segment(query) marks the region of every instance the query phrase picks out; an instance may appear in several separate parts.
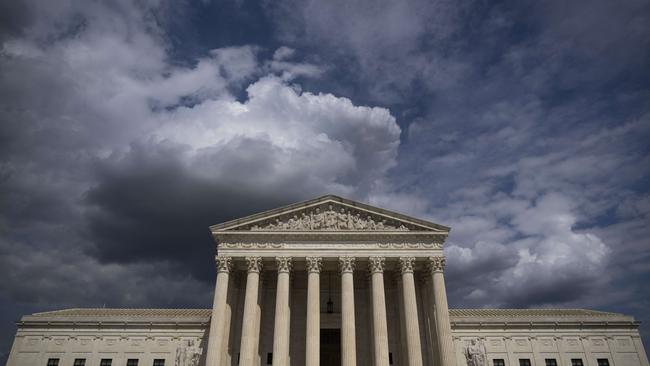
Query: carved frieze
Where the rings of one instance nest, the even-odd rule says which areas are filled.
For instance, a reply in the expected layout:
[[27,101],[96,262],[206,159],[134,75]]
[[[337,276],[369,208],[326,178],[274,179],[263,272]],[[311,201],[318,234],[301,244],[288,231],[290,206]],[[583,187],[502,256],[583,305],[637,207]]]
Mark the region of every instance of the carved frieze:
[[316,247],[320,248],[347,249],[352,247],[356,248],[373,249],[373,248],[380,249],[442,249],[442,243],[426,243],[422,242],[418,243],[356,243],[352,244],[324,243],[313,244],[309,243],[288,243],[254,242],[222,242],[219,246],[220,248],[231,249],[267,249],[271,250],[276,249],[307,249]]
[[332,230],[359,231],[400,231],[419,230],[414,225],[364,211],[332,204],[324,204],[299,212],[295,212],[253,223],[237,230],[266,231],[328,231]]

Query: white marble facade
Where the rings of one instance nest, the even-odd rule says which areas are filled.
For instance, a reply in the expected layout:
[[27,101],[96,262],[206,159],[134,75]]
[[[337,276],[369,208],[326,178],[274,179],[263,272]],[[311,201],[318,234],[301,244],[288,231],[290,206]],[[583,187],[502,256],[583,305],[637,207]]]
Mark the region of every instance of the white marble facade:
[[217,245],[217,274],[213,309],[70,309],[27,315],[21,319],[7,366],[40,365],[82,366],[128,365],[180,366],[337,365],[548,366],[649,366],[634,318],[620,314],[583,310],[561,309],[515,310],[493,309],[448,309],[444,280],[443,244],[449,232],[446,227],[334,196],[323,197],[257,214],[210,227]]

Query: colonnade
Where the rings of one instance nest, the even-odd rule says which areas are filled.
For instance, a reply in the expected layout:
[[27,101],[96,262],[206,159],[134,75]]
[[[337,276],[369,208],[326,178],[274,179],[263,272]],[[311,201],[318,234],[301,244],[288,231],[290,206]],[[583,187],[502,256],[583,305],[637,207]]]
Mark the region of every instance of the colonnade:
[[[430,281],[425,281],[431,288],[434,300],[430,310],[435,314],[435,324],[439,347],[439,357],[435,361],[441,366],[456,366],[443,273],[445,261],[442,255],[424,258],[406,257],[397,257],[402,284],[401,305],[404,310],[406,352],[409,366],[419,366],[423,365],[414,275],[416,261],[426,261]],[[240,344],[239,366],[256,366],[260,332],[260,309],[258,303],[260,273],[263,265],[261,257],[246,257],[247,276]],[[226,325],[229,275],[233,269],[232,258],[218,254],[217,259],[217,277],[206,361],[206,366],[225,366],[226,360],[222,352],[223,344],[229,337],[229,329]],[[289,364],[289,340],[290,318],[289,303],[290,273],[292,269],[292,257],[275,257],[277,265],[277,281],[273,347],[273,366],[285,366]],[[366,257],[371,278],[374,364],[380,366],[389,366],[389,352],[385,294],[383,276],[386,258],[379,256]],[[338,258],[341,279],[341,366],[356,366],[356,348],[354,290],[353,278],[356,265],[356,257],[342,256]],[[308,276],[306,330],[306,366],[318,366],[320,359],[320,273],[322,269],[322,257],[306,257],[306,269]]]

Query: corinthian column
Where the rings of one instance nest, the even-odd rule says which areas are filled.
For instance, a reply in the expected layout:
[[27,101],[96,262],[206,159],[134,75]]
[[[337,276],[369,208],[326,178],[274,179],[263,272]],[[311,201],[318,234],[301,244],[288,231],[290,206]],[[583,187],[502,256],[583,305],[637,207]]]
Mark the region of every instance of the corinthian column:
[[369,257],[369,269],[371,274],[372,290],[372,299],[374,347],[374,358],[376,366],[389,366],[389,357],[386,311],[384,283],[384,278],[383,276],[385,257]]
[[441,359],[441,366],[456,366],[455,354],[451,332],[448,304],[447,299],[443,272],[445,264],[445,260],[443,256],[428,257],[428,266],[432,279],[434,300],[436,328]]
[[342,281],[342,293],[341,336],[341,366],[356,366],[355,310],[354,303],[354,292],[353,273],[355,265],[355,257],[344,256],[339,258],[339,264]]
[[219,255],[215,257],[217,270],[217,274],[210,327],[206,360],[206,366],[221,366],[222,355],[221,348],[222,344],[229,338],[229,331],[225,326],[225,315],[227,312],[227,299],[229,279],[229,274],[232,270],[232,261],[230,257]]
[[292,263],[290,257],[276,257],[278,275],[277,282],[276,298],[275,319],[273,353],[273,366],[285,366],[289,364],[288,360],[289,356],[289,334],[290,330],[289,301],[290,274]]
[[308,278],[307,311],[306,338],[306,366],[319,366],[320,358],[320,280],[319,276],[322,269],[322,259],[319,257],[306,257],[307,264]]
[[422,366],[422,360],[420,334],[418,320],[416,296],[413,272],[415,261],[415,257],[401,257],[399,258],[402,281],[403,297],[403,302],[405,321],[408,362],[409,366]]
[[258,302],[259,280],[260,274],[262,267],[262,259],[259,257],[246,257],[248,268],[243,319],[242,326],[242,332],[240,350],[240,360],[239,365],[244,366],[257,366],[257,351],[259,343],[259,325],[260,311]]

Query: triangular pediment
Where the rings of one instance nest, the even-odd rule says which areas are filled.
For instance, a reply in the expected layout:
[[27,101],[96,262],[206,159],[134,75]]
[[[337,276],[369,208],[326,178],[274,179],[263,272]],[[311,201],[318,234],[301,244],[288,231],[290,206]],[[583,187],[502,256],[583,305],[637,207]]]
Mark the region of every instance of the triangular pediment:
[[395,232],[423,231],[445,233],[449,231],[448,227],[429,222],[336,196],[328,195],[311,200],[286,206],[215,225],[210,227],[212,232],[279,232],[332,231]]

